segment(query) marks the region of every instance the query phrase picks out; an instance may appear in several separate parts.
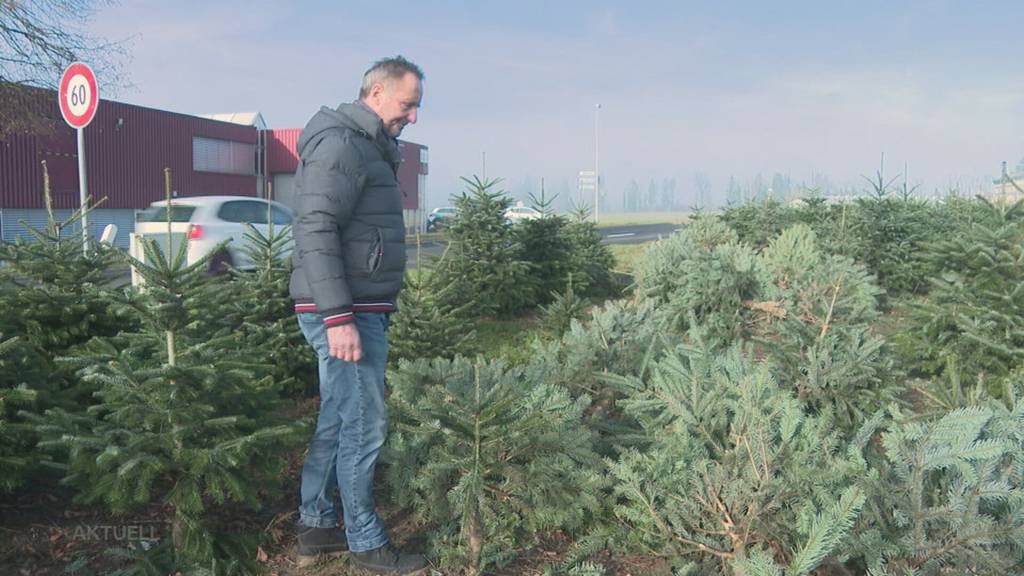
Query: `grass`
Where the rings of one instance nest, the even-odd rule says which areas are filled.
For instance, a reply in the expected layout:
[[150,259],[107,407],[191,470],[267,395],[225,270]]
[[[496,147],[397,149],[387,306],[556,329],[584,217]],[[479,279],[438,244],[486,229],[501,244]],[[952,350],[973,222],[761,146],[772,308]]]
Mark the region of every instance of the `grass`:
[[[476,326],[475,349],[487,359],[503,358],[511,364],[522,364],[529,360],[531,352],[531,343],[536,336],[552,336],[541,327],[541,320],[535,311],[523,316],[505,319],[489,318],[480,320]],[[614,271],[631,275],[638,260],[650,243],[639,244],[612,244],[608,246],[615,258]],[[427,266],[420,268],[406,270],[406,275],[411,279],[418,278],[425,282],[433,271]],[[626,285],[632,281],[627,276]]]
[[[552,336],[541,327],[541,318],[535,311],[522,316],[504,319],[494,318],[484,318],[475,325],[476,334],[474,341],[475,349],[488,360],[502,358],[511,364],[523,364],[530,360],[532,340],[537,337]],[[631,275],[636,262],[650,243],[641,244],[614,244],[608,246],[616,260],[615,271]],[[407,275],[419,275],[424,278],[431,273],[428,267],[421,270],[407,270]]]
[[689,212],[634,212],[632,213],[609,213],[600,215],[599,220],[598,227],[606,227],[632,225],[657,224],[685,224],[689,222]]
[[475,347],[488,359],[505,358],[510,364],[522,364],[529,360],[531,352],[531,343],[534,337],[541,334],[540,321],[539,317],[534,314],[508,319],[483,319],[476,326]]
[[406,245],[415,245],[417,236],[418,236],[421,242],[439,241],[444,239],[444,233],[439,231],[437,232],[429,232],[409,234],[406,235]]
[[632,274],[634,270],[636,262],[644,252],[650,245],[650,243],[643,243],[639,244],[611,244],[607,246],[615,258],[616,263],[614,269],[619,272],[623,272]]

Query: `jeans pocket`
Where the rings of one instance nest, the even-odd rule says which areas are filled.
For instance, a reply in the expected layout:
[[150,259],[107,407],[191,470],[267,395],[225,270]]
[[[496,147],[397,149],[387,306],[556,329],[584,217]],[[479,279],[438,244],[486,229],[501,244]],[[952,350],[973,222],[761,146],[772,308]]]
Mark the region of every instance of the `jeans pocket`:
[[301,330],[307,342],[321,358],[328,356],[328,348],[325,329],[322,318],[318,313],[302,312],[297,314],[297,319]]

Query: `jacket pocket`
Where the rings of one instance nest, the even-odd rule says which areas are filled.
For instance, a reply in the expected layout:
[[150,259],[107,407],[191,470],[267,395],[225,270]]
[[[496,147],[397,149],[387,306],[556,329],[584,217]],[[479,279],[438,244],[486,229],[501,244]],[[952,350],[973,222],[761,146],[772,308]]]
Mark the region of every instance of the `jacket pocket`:
[[367,269],[370,276],[374,276],[380,270],[384,256],[384,243],[382,231],[378,228],[374,228],[374,235],[370,244],[367,256]]

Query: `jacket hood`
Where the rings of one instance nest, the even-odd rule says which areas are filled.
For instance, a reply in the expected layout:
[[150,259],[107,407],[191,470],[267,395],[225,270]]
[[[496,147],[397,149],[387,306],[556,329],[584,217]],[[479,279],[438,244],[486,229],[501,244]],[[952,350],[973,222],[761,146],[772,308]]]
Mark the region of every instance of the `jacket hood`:
[[327,130],[339,128],[347,128],[362,134],[375,143],[383,132],[383,123],[379,116],[363,103],[357,101],[352,103],[345,103],[340,105],[337,110],[323,107],[312,117],[300,135],[297,145],[297,153],[301,156],[306,146],[321,133]]

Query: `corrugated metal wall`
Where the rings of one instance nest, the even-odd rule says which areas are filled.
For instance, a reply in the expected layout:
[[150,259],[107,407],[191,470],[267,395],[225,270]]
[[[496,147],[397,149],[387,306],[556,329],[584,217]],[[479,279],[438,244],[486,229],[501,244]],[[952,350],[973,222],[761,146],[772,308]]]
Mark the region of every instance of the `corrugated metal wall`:
[[[35,238],[28,230],[29,226],[42,230],[47,226],[47,217],[45,209],[0,208],[0,232],[4,241],[13,242],[17,239],[31,240]],[[129,234],[134,231],[135,209],[97,209],[89,212],[89,233],[94,238],[99,238],[107,224],[116,224],[118,230],[114,245],[128,250],[129,244]],[[70,217],[73,211],[69,209],[54,209],[54,216],[57,221],[62,221]],[[76,223],[61,232],[62,237],[80,234],[80,224]]]
[[294,173],[298,164],[297,141],[303,129],[273,129],[268,131],[267,144],[267,174],[272,175],[285,172]]
[[[219,194],[256,196],[258,183],[256,176],[193,171],[192,137],[214,138],[258,145],[258,133],[255,128],[106,100],[99,103],[96,119],[85,129],[88,188],[94,202],[104,197],[103,209],[143,208],[152,202],[164,198],[164,167],[172,168],[172,186],[177,196],[189,196]],[[51,136],[14,136],[0,142],[0,208],[29,209],[44,207],[41,160],[47,160],[55,209],[77,208],[79,203],[76,135],[60,117],[55,91],[39,90],[40,106],[50,111],[54,128]],[[294,172],[297,166],[296,144],[302,129],[275,129],[266,132],[266,164],[268,176]],[[418,210],[421,199],[419,176],[428,173],[427,163],[421,162],[422,145],[400,141],[403,157],[398,176],[405,210]]]
[[[197,172],[192,169],[192,140],[194,136],[229,140],[256,145],[258,134],[254,128],[106,100],[99,102],[96,118],[85,130],[88,189],[94,199],[106,197],[104,208],[140,208],[164,197],[164,167],[172,168],[172,185],[178,196],[221,194],[255,196],[256,176]],[[46,137],[14,136],[0,142],[0,208],[40,208],[44,205],[41,160],[47,160],[55,208],[74,208],[79,206],[76,134],[60,118],[56,92],[40,90],[40,98],[48,100],[47,108],[55,119],[53,135]]]

